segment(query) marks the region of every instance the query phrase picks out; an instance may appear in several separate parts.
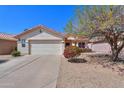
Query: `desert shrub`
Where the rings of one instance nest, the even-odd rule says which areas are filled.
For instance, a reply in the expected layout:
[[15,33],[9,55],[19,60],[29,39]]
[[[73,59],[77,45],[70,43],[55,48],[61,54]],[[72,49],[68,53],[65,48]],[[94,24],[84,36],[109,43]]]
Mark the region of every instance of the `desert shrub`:
[[82,48],[82,52],[84,53],[85,52],[92,52],[92,50],[88,48]]
[[74,46],[68,46],[70,47],[66,47],[64,51],[64,57],[70,59],[74,58],[78,56],[80,56],[80,55],[82,51],[83,50],[78,47]]
[[14,51],[10,54],[15,57],[16,57],[21,55],[20,51]]
[[17,47],[16,46],[14,50],[17,51]]

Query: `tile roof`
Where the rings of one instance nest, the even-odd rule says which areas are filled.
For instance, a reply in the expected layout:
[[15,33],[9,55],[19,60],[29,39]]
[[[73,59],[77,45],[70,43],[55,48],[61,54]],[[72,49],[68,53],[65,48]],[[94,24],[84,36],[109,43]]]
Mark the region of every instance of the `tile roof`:
[[82,35],[70,34],[72,33],[68,34],[70,33],[64,35],[64,37],[68,40],[81,41],[89,41],[89,38],[86,36]]
[[16,41],[16,38],[15,40],[14,35],[7,34],[3,33],[0,33],[0,39],[9,40]]
[[32,28],[28,29],[25,31],[15,36],[15,38],[19,38],[19,37],[24,35],[35,31],[39,29],[41,29],[42,31],[42,29],[47,32],[49,32],[57,36],[62,37],[64,36],[62,34],[51,29],[47,27],[42,25],[37,25],[39,26],[36,26]]

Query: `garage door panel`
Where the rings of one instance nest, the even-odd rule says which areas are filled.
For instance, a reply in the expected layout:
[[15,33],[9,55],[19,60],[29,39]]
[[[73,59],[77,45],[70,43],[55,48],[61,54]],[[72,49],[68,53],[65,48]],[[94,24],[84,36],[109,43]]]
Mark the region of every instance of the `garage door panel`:
[[[33,42],[31,43],[31,54],[35,54],[36,55],[38,54],[39,55],[40,54],[40,55],[58,55],[58,54],[61,55],[62,54],[62,45],[60,41],[59,42],[57,41],[57,42],[52,41],[52,42],[47,42],[48,41],[44,42],[44,41],[42,42],[41,40],[40,42],[38,41],[38,42]],[[43,43],[44,42],[44,43]]]

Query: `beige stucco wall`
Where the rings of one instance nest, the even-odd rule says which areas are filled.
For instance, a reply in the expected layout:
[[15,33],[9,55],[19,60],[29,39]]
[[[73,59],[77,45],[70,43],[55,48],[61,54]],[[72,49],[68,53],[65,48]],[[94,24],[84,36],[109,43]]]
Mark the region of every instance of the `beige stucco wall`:
[[21,39],[25,39],[26,41],[26,46],[24,47],[22,47],[21,41],[18,41],[17,44],[17,48],[21,53],[22,54],[28,54],[29,53],[28,50],[29,46],[28,41],[28,39],[36,35],[40,34],[40,31],[38,29],[37,31],[24,35],[19,38]]
[[[37,30],[37,31],[22,36],[22,35],[20,39],[25,39],[26,40],[26,47],[22,47],[22,45],[20,41],[18,41],[18,49],[22,54],[29,54],[29,40],[32,40],[33,39],[33,40],[53,40],[52,42],[49,42],[51,44],[53,43],[53,41],[59,40],[60,43],[62,41],[62,38],[59,38],[53,35],[51,35],[51,33],[47,33],[48,32],[42,31],[42,33],[40,33],[40,30]],[[34,47],[37,52],[37,48]],[[34,46],[36,46],[37,47],[37,45],[35,44]],[[40,42],[40,43],[44,43],[44,42]],[[58,47],[58,45],[55,46]],[[61,43],[60,46],[61,46]],[[62,45],[63,46],[63,44]],[[36,43],[36,42],[35,42]],[[48,43],[48,42],[47,42]],[[48,45],[48,44],[47,44]],[[63,48],[63,47],[62,47]]]

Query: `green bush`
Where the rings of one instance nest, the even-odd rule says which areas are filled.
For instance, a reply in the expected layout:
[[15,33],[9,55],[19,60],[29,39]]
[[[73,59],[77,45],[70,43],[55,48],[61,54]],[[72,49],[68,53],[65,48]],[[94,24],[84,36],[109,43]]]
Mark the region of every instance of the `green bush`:
[[75,57],[80,56],[80,55],[82,51],[83,50],[78,47],[74,46],[68,46],[70,47],[66,47],[64,51],[64,54],[63,54],[65,58],[71,59]]
[[17,51],[17,47],[16,46],[14,50]]
[[16,57],[21,55],[20,51],[14,51],[10,54],[14,57]]

